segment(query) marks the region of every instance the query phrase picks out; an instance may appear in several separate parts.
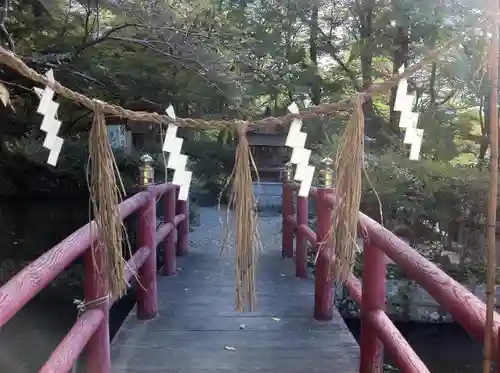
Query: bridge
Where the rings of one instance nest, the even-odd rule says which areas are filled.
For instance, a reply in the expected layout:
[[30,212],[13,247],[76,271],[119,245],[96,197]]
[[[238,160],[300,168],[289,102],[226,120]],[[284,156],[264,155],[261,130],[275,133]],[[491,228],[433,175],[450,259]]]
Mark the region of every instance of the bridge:
[[[364,268],[361,280],[351,274],[344,285],[361,308],[361,333],[359,347],[334,305],[334,286],[327,273],[328,260],[318,248],[332,244],[331,230],[335,201],[331,178],[324,177],[321,185],[312,189],[308,198],[296,197],[297,185],[288,178],[283,182],[282,227],[270,225],[263,229],[275,229],[276,236],[281,235],[281,245],[265,242],[266,248],[259,256],[257,279],[257,310],[251,313],[239,313],[234,310],[234,259],[231,252],[221,252],[220,245],[210,240],[190,246],[189,207],[187,202],[176,200],[176,187],[169,183],[152,185],[142,181],[142,189],[119,205],[122,220],[134,213],[138,221],[136,250],[128,261],[127,283],[136,288],[137,304],[113,340],[109,339],[109,309],[116,300],[107,298],[100,280],[101,269],[95,267],[91,245],[98,237],[94,221],[80,228],[26,267],[0,288],[0,326],[4,325],[58,275],[78,257],[83,255],[85,274],[85,301],[78,320],[41,368],[39,373],[68,373],[84,351],[87,373],[194,372],[257,372],[380,373],[382,369],[384,351],[401,371],[407,373],[427,373],[428,369],[384,312],[386,301],[386,266],[388,258],[429,293],[479,342],[484,342],[486,307],[482,301],[392,233],[364,214],[358,216],[363,229]],[[500,316],[495,313],[494,320],[494,360],[500,358],[499,341]],[[317,249],[316,270],[314,276],[308,270],[308,245]],[[309,201],[314,201],[317,219],[315,231],[308,226]],[[162,245],[163,266],[157,269],[157,248]],[[161,203],[164,212],[162,221],[157,221],[156,206]],[[325,167],[324,174],[331,172]]]

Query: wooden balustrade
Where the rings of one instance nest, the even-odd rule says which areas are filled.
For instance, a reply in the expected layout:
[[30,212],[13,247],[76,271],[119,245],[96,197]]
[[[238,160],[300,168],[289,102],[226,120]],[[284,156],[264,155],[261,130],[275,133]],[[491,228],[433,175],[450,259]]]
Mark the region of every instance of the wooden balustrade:
[[[352,273],[344,285],[353,299],[360,304],[361,312],[360,357],[360,373],[381,373],[383,364],[383,349],[385,349],[397,367],[406,373],[429,373],[428,369],[385,313],[386,297],[386,255],[411,279],[415,281],[424,289],[468,331],[479,343],[483,343],[486,318],[486,304],[395,235],[364,214],[360,214],[360,222],[367,234],[364,243],[364,252],[363,285]],[[315,289],[314,317],[319,320],[329,319],[333,305],[333,286],[328,277],[325,268],[328,259],[321,255],[320,245],[330,245],[333,209],[335,202],[332,188],[311,188],[309,197],[315,199],[316,211],[316,232],[312,231],[307,225],[307,198],[297,197],[297,213],[294,217],[293,205],[294,191],[298,191],[298,184],[286,180],[283,184],[283,252],[287,253],[287,257],[293,256],[293,235],[296,234],[296,247],[295,258],[297,269],[297,277],[303,277],[304,253],[307,249],[306,240],[317,249]],[[494,336],[497,366],[497,371],[500,373],[500,314],[494,313]]]
[[[98,251],[92,253],[92,245],[98,237],[95,223],[91,222],[77,230],[27,266],[0,288],[0,327],[4,325],[27,303],[32,299],[79,256],[84,255],[84,281],[85,303],[89,305],[80,316],[66,336],[39,371],[41,373],[67,373],[76,361],[83,349],[87,348],[87,373],[109,373],[111,366],[110,358],[109,309],[117,299],[106,299],[106,289],[103,289],[100,274],[106,269],[94,267],[98,260],[93,260],[93,255],[99,255]],[[138,280],[141,285],[137,287],[137,316],[142,319],[149,319],[156,316],[158,308],[156,281],[156,246],[164,240],[164,264],[163,274],[168,276],[175,274],[176,241],[178,255],[184,255],[188,252],[189,216],[188,201],[176,201],[176,187],[171,184],[163,184],[150,186],[121,203],[119,209],[122,220],[138,210],[138,249],[128,261],[126,269],[127,284],[135,280],[134,272],[138,272]],[[162,197],[165,208],[164,223],[156,230],[156,201]]]
[[[352,298],[361,305],[360,373],[381,373],[384,348],[397,366],[405,373],[428,373],[428,369],[385,313],[386,295],[386,256],[429,293],[476,339],[482,344],[485,330],[486,304],[392,233],[365,215],[360,213],[360,221],[365,230],[363,284],[352,273],[344,284]],[[86,308],[39,372],[48,373],[67,373],[86,347],[88,355],[87,372],[92,373],[110,373],[109,309],[117,299],[101,300],[107,296],[99,276],[105,269],[95,267],[93,256],[100,253],[91,251],[97,236],[96,224],[92,222],[79,229],[31,263],[0,288],[0,327],[6,324],[9,320],[79,256],[84,256],[84,284]],[[133,282],[137,271],[140,285],[137,289],[137,316],[142,319],[154,318],[158,311],[156,276],[156,246],[163,241],[164,248],[164,276],[174,275],[176,270],[176,256],[188,254],[189,208],[187,201],[177,201],[177,188],[170,184],[150,185],[120,204],[119,211],[122,219],[138,211],[137,250],[129,260],[126,272],[127,283]],[[334,303],[334,286],[328,275],[329,259],[328,253],[332,251],[332,225],[335,200],[332,187],[312,188],[309,197],[314,199],[317,219],[315,232],[308,225],[308,198],[296,197],[296,215],[294,209],[294,193],[299,186],[287,180],[283,185],[283,257],[294,257],[294,236],[296,277],[307,278],[308,242],[316,249],[314,317],[319,320],[332,319]],[[500,316],[494,313],[496,360],[500,357]],[[156,204],[159,198],[163,198],[164,222],[156,229]]]

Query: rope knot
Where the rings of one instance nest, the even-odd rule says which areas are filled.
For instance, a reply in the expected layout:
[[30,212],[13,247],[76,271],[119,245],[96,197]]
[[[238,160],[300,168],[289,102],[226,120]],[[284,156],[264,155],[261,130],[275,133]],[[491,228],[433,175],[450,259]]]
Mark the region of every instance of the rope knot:
[[364,101],[364,93],[360,92],[358,92],[354,94],[349,98],[351,102],[355,107],[360,106],[361,106]]
[[92,101],[95,107],[101,107],[105,105],[105,104],[102,100],[94,98],[93,97]]
[[87,302],[84,300],[75,299],[74,298],[73,303],[76,307],[78,312],[78,318],[87,310],[92,308],[103,304],[109,300],[111,295],[107,295]]

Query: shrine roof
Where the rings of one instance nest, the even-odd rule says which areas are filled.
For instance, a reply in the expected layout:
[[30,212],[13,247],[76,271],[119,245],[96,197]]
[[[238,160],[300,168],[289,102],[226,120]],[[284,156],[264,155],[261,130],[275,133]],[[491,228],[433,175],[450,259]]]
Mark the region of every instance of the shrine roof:
[[247,136],[249,145],[257,146],[259,145],[263,146],[267,146],[280,147],[285,145],[287,134],[285,133],[248,133]]

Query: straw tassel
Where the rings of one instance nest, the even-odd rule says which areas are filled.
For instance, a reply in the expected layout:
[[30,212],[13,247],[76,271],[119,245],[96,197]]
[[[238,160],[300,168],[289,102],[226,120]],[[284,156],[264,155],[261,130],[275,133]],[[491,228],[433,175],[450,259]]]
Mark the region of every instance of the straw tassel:
[[335,209],[333,226],[335,255],[332,265],[334,279],[342,283],[346,280],[354,265],[356,254],[359,250],[356,242],[358,227],[358,217],[362,192],[362,174],[364,158],[364,117],[362,109],[362,98],[357,94],[353,99],[353,112],[341,139],[336,158],[336,174],[334,190],[338,204]]
[[102,271],[101,276],[104,287],[111,297],[122,297],[127,291],[125,279],[125,262],[122,252],[122,244],[124,227],[120,217],[118,206],[125,192],[119,172],[108,138],[104,115],[100,109],[100,103],[96,101],[94,111],[94,118],[89,137],[89,160],[87,178],[91,203],[94,217],[98,231],[98,238],[92,251],[95,266]]
[[238,143],[235,156],[235,165],[232,173],[230,177],[232,180],[232,189],[229,201],[229,208],[234,210],[236,218],[236,309],[241,312],[245,310],[253,311],[256,299],[255,292],[255,271],[256,257],[258,242],[256,214],[254,210],[254,198],[252,184],[251,166],[255,169],[255,165],[253,161],[246,136],[246,126],[238,126]]

